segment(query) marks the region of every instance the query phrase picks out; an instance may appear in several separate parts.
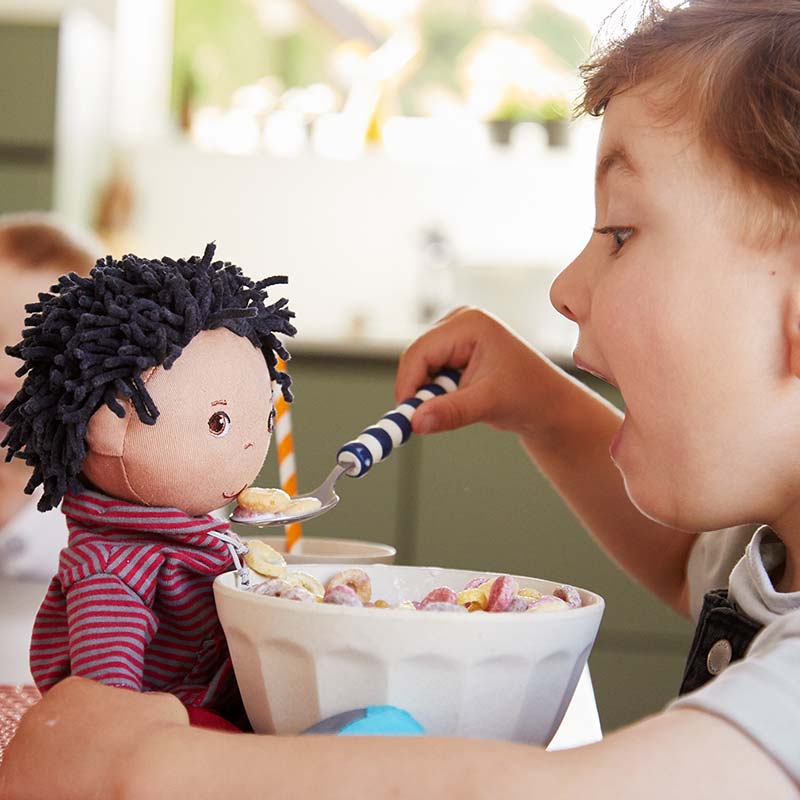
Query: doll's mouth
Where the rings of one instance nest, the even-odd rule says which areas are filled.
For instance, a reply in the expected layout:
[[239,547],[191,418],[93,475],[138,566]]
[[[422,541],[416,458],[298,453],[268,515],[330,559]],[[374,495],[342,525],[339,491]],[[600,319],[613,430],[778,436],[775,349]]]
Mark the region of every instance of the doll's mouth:
[[246,488],[247,488],[247,484],[245,484],[240,490],[232,494],[228,494],[223,492],[223,497],[226,499],[232,499],[236,497]]

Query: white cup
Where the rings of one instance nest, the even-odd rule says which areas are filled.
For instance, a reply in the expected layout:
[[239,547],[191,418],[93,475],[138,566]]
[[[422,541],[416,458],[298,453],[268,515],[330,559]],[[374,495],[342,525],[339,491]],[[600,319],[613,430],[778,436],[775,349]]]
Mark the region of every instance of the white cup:
[[358,540],[333,538],[303,537],[294,545],[291,553],[285,553],[285,536],[256,536],[252,537],[264,541],[284,556],[288,564],[320,564],[337,563],[360,564],[393,564],[395,560],[396,550],[392,545]]

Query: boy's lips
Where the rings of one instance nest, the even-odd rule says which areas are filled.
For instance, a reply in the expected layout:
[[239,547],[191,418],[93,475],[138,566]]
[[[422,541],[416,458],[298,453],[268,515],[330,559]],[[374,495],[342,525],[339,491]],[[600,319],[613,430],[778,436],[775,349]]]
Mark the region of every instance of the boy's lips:
[[585,362],[573,352],[573,360],[576,367],[581,370],[589,373],[615,387],[616,385],[612,379],[606,375],[592,367]]
[[614,460],[618,450],[620,441],[623,434],[624,420],[622,425],[617,429],[612,438],[609,447],[609,452],[611,456],[612,460]]

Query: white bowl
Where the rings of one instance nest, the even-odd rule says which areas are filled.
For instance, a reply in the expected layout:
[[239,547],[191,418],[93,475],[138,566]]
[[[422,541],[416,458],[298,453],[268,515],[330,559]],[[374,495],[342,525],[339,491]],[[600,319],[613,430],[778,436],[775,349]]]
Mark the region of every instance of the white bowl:
[[326,538],[303,536],[295,545],[290,553],[285,553],[285,536],[267,536],[255,535],[251,538],[261,539],[282,554],[290,565],[317,563],[356,564],[360,565],[374,563],[393,564],[397,551],[392,545],[351,539]]
[[[510,740],[546,746],[560,724],[595,639],[605,604],[599,595],[580,589],[584,607],[552,613],[481,613],[461,614],[309,604],[255,594],[237,589],[236,572],[219,576],[214,583],[215,600],[250,723],[258,733],[296,734],[337,713],[373,705],[395,705],[411,713],[429,734]],[[373,596],[394,603],[407,599],[420,600],[434,587],[446,585],[460,591],[473,577],[498,574],[436,568],[377,565],[362,566],[372,580]],[[324,583],[348,565],[305,565],[303,569]],[[520,587],[532,587],[549,594],[559,583],[516,575]]]

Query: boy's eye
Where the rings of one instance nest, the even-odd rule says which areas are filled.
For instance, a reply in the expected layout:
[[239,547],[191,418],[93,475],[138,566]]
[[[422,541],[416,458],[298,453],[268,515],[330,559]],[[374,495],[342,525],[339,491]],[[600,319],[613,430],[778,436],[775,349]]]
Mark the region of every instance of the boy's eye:
[[217,437],[224,437],[229,433],[231,425],[230,417],[223,411],[217,411],[212,414],[208,421],[208,427],[211,434]]
[[267,423],[267,429],[270,433],[273,431],[276,412],[274,408],[270,412]]
[[612,239],[614,248],[612,254],[618,253],[633,234],[633,228],[616,226],[609,226],[601,228],[594,228],[594,232],[601,235],[610,236]]

